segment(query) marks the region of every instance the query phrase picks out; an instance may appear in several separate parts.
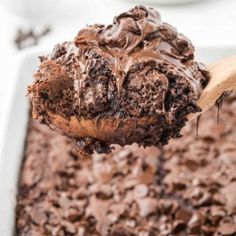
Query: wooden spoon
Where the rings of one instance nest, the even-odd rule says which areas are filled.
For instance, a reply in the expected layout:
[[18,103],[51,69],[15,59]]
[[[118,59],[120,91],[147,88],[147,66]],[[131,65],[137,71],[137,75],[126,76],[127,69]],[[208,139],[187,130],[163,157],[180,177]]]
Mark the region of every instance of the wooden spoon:
[[201,95],[197,103],[199,107],[201,107],[202,111],[198,113],[193,113],[188,116],[189,121],[192,120],[203,113],[209,109],[213,106],[214,106],[218,98],[225,92],[229,91],[236,90],[236,56],[234,56],[229,58],[218,61],[208,66],[208,69],[210,73],[211,78],[208,84],[204,90],[203,90]]

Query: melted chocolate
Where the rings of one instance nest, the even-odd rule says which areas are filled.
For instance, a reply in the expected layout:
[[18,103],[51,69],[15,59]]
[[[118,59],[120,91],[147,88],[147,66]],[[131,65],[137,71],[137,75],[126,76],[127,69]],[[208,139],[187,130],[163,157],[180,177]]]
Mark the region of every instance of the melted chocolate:
[[220,111],[223,105],[223,103],[226,97],[230,95],[231,93],[231,91],[227,91],[223,93],[217,100],[215,104],[217,108],[217,124],[221,123],[220,122]]
[[199,127],[201,116],[200,114],[198,117],[197,115],[196,126],[196,135],[197,139],[199,135],[198,129],[199,131]]
[[[94,25],[80,31],[75,39],[75,44],[79,49],[80,61],[78,69],[81,75],[87,75],[90,61],[83,59],[84,53],[91,50],[96,52],[103,57],[108,59],[109,67],[116,79],[116,83],[118,91],[120,94],[125,79],[132,66],[136,64],[148,61],[167,61],[179,68],[179,70],[186,78],[190,82],[196,93],[201,91],[201,85],[199,81],[194,78],[192,72],[188,67],[194,63],[189,61],[193,58],[193,47],[189,40],[182,35],[177,33],[175,29],[167,23],[163,23],[159,13],[153,9],[140,6],[141,7],[136,7],[127,12],[121,14],[115,18],[112,25],[105,26],[101,25]],[[83,90],[80,86],[76,87],[76,91],[79,93],[78,89]],[[84,76],[82,76],[78,79],[84,81]],[[164,87],[167,92],[168,86],[164,86]],[[168,84],[167,79],[164,83]]]

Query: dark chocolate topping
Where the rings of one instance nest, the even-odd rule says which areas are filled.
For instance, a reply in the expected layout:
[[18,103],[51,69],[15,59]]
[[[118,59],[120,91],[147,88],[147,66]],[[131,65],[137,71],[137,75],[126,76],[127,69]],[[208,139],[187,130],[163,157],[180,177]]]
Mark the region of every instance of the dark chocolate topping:
[[[120,93],[125,88],[124,83],[135,71],[131,69],[135,69],[138,65],[148,64],[152,69],[156,70],[159,65],[164,63],[168,64],[168,71],[172,71],[179,76],[184,78],[184,83],[188,84],[195,95],[193,99],[197,99],[202,89],[202,80],[201,75],[196,76],[196,72],[194,67],[193,55],[194,49],[191,43],[186,37],[179,33],[169,24],[163,23],[158,12],[151,8],[147,8],[143,6],[139,6],[134,8],[127,12],[121,14],[114,19],[113,24],[107,26],[95,24],[84,29],[79,32],[74,42],[65,43],[57,46],[50,58],[59,61],[65,65],[73,59],[75,64],[68,71],[74,78],[74,85],[75,95],[78,99],[78,107],[80,108],[82,104],[88,102],[84,100],[96,100],[95,91],[86,90],[87,85],[86,81],[92,72],[93,65],[97,71],[102,68],[96,68],[101,57],[103,65],[99,65],[115,80],[117,86],[112,88]],[[162,93],[162,100],[165,100],[167,93],[170,88],[168,78],[164,75],[159,77]],[[136,84],[143,84],[143,78],[136,80]],[[197,65],[200,71],[206,69],[202,66]],[[98,77],[107,76],[101,72]],[[162,71],[156,71],[162,74]],[[100,78],[93,78],[98,80]]]
[[[103,26],[92,26],[80,32],[75,40],[76,45],[79,47],[84,44],[87,46],[91,44],[91,48],[109,58],[109,66],[116,78],[118,91],[120,91],[126,76],[133,64],[153,60],[166,60],[177,66],[181,67],[183,62],[193,57],[192,56],[193,50],[192,46],[188,49],[189,41],[184,37],[178,36],[174,29],[169,25],[162,22],[159,13],[152,9],[147,9],[146,7],[140,6],[122,14],[115,18],[113,24],[105,27]],[[86,64],[82,67],[86,68]]]

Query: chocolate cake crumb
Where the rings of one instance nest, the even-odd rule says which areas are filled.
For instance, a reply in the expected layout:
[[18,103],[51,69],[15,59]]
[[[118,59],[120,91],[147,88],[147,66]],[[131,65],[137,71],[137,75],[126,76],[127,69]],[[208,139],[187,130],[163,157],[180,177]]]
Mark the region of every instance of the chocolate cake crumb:
[[38,44],[39,40],[44,36],[48,34],[51,30],[49,27],[45,27],[39,32],[38,32],[33,29],[27,29],[19,28],[17,31],[14,42],[15,42],[16,47],[20,50],[24,49],[25,48],[33,46]]
[[89,158],[82,157],[75,147],[73,142],[33,120],[30,120],[23,163],[19,183],[16,213],[16,236],[42,235],[117,236],[157,236],[224,235],[236,236],[236,142],[235,136],[236,130],[236,96],[233,92],[226,100],[222,109],[221,122],[218,126],[215,121],[215,107],[202,115],[198,138],[196,141],[194,129],[196,122],[188,123],[183,130],[183,137],[172,141],[162,149],[152,147],[144,149],[135,145],[123,147],[115,147],[115,151],[108,155],[102,154],[94,154]]
[[43,57],[39,68],[35,75],[35,81],[29,88],[29,94],[33,107],[33,116],[53,129],[76,141],[78,145],[89,153],[95,151],[99,153],[111,151],[111,144],[125,145],[135,143],[144,147],[153,145],[157,146],[167,144],[169,139],[178,137],[187,120],[188,114],[201,111],[196,102],[209,79],[209,75],[206,68],[203,64],[194,61],[194,48],[190,40],[181,34],[172,26],[162,21],[160,15],[156,10],[142,6],[138,6],[115,17],[112,24],[106,26],[99,24],[92,25],[80,30],[74,41],[57,44],[50,55]]

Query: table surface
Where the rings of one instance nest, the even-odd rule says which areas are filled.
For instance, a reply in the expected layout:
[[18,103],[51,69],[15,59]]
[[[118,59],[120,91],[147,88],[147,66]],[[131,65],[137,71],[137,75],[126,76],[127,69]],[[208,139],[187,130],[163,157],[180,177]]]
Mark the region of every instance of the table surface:
[[[16,9],[13,12],[14,7],[9,7],[10,3],[16,6],[15,2],[19,3],[21,6],[25,5],[29,6],[28,0],[0,0],[0,30],[1,34],[0,41],[0,51],[2,56],[0,58],[1,81],[0,92],[0,120],[2,115],[2,107],[6,104],[5,100],[9,92],[12,88],[11,78],[11,74],[14,73],[15,63],[18,63],[16,58],[19,53],[15,48],[13,43],[14,35],[18,26],[23,26],[33,24],[40,22],[40,18],[32,19],[32,14],[27,18],[22,16],[23,12],[38,13],[40,9],[42,12],[41,16],[49,16],[48,20],[52,26],[53,32],[41,40],[40,45],[45,45],[50,48],[56,43],[65,40],[73,39],[79,29],[87,24],[92,24],[97,22],[106,24],[112,21],[113,16],[132,7],[146,1],[136,0],[89,0],[85,1],[79,0],[57,0],[50,13],[48,14],[48,8],[46,4],[51,1],[55,3],[55,0],[47,0],[33,1],[36,5],[30,6],[33,9],[27,9],[21,12]],[[171,6],[155,6],[161,13],[163,20],[170,23],[192,40],[194,45],[205,46],[232,46],[236,44],[236,0],[202,0],[195,3],[183,5]],[[47,7],[47,11],[44,15],[45,5]],[[37,7],[37,2],[41,4]]]

